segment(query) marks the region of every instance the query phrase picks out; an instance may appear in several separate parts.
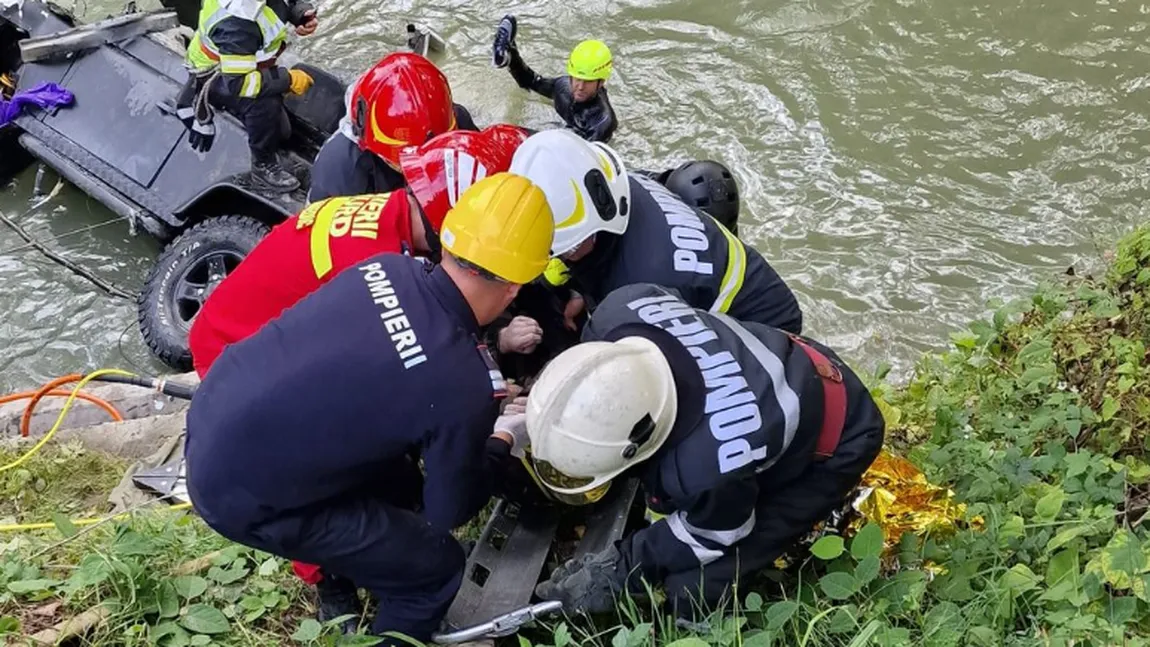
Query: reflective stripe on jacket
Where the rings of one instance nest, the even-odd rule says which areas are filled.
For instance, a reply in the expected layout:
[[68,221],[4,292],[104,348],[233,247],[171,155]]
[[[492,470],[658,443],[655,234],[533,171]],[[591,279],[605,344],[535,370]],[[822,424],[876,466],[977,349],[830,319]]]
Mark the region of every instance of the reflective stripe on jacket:
[[[204,5],[200,10],[200,23],[187,50],[187,59],[192,69],[202,73],[218,66],[224,75],[247,75],[254,71],[258,65],[276,59],[287,40],[287,25],[268,5],[263,5],[255,17],[255,24],[259,25],[262,42],[259,51],[249,54],[221,52],[212,39],[212,32],[227,20],[248,21],[245,17],[234,14],[220,6],[220,0],[205,0]],[[252,75],[251,80],[245,79],[245,84],[260,84]],[[257,86],[252,94],[260,92]],[[245,96],[249,87],[244,87]]]

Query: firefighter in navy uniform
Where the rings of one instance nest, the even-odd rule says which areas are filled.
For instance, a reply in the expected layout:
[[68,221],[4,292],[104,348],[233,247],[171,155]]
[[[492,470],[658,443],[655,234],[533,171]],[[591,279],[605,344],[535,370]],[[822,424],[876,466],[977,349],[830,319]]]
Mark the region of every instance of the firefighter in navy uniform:
[[[275,63],[286,44],[289,24],[294,25],[297,35],[313,34],[318,24],[313,5],[302,0],[205,0],[199,15],[199,25],[187,49],[187,65],[192,73],[177,102],[177,114],[190,130],[189,141],[193,148],[202,151],[210,150],[215,131],[210,104],[231,112],[242,121],[248,136],[252,160],[252,178],[257,187],[278,192],[289,192],[299,187],[299,181],[277,163],[276,151],[290,134],[291,127],[284,106],[284,95],[289,92],[302,95],[312,85],[312,78],[301,70],[288,70]],[[206,91],[207,102],[200,96]]]
[[625,472],[640,477],[648,508],[665,516],[600,553],[561,566],[536,591],[543,598],[563,601],[565,610],[595,613],[609,610],[620,591],[641,592],[640,581],[663,587],[679,618],[689,621],[693,602],[717,606],[737,579],[770,566],[787,548],[840,506],[882,448],[885,423],[866,386],[829,348],[784,331],[691,307],[670,289],[638,283],[612,292],[594,312],[583,332],[583,340],[547,365],[527,399],[528,455],[543,485],[565,496],[594,493]]
[[613,67],[612,53],[604,42],[596,40],[583,40],[570,53],[566,66],[567,76],[545,77],[535,72],[522,60],[516,44],[517,22],[514,16],[508,15],[503,18],[497,28],[493,46],[493,62],[496,67],[507,67],[518,85],[552,100],[555,110],[569,128],[588,141],[609,142],[617,128],[618,120],[610,102],[605,84],[610,77]]
[[660,183],[639,174],[628,174],[622,161],[610,147],[598,142],[588,143],[568,132],[556,129],[533,134],[515,152],[510,171],[529,178],[544,190],[556,219],[554,254],[559,259],[547,269],[547,280],[578,292],[590,308],[612,290],[631,283],[648,282],[676,289],[691,306],[727,314],[739,320],[765,324],[798,334],[802,329],[802,314],[796,296],[757,250],[746,245],[708,214],[690,206]]
[[406,184],[401,169],[401,151],[410,146],[419,146],[438,135],[451,130],[478,130],[469,112],[463,106],[453,103],[452,94],[447,78],[431,61],[420,55],[406,52],[388,54],[348,87],[346,112],[337,129],[322,146],[312,166],[308,202],[316,202],[330,197],[392,192]]
[[546,265],[554,225],[543,192],[524,178],[501,172],[473,184],[448,214],[440,231],[444,260],[436,267],[402,255],[378,254],[344,271],[249,337],[226,348],[200,384],[187,416],[187,464],[190,499],[205,522],[228,539],[289,559],[315,564],[372,592],[380,601],[372,632],[384,637],[383,645],[410,645],[409,639],[426,642],[438,627],[460,584],[466,555],[450,532],[472,518],[490,498],[497,468],[526,440],[522,414],[497,419],[507,385],[477,335]]

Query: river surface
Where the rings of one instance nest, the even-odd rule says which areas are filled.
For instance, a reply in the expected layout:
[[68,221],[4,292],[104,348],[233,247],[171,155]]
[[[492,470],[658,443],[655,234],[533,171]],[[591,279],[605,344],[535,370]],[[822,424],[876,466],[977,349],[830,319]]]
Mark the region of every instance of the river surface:
[[[1150,196],[1148,104],[1150,93],[1149,3],[1113,0],[784,0],[529,0],[515,3],[521,54],[542,73],[561,73],[566,52],[583,37],[605,39],[617,56],[610,94],[622,124],[612,144],[633,167],[664,168],[690,158],[716,158],[734,169],[744,195],[741,235],[761,251],[798,294],[806,316],[806,332],[836,348],[862,370],[888,361],[903,375],[923,352],[946,346],[948,333],[986,312],[989,298],[1016,298],[1073,266],[1095,269],[1116,238],[1146,218],[1144,204]],[[31,387],[57,374],[137,363],[155,370],[134,326],[135,304],[112,298],[32,251],[6,252],[22,241],[0,226],[0,391]],[[450,44],[442,63],[459,101],[470,108],[481,125],[504,120],[538,127],[554,119],[549,104],[518,89],[507,72],[490,66],[492,29],[505,9],[481,2],[333,0],[320,4],[321,28],[296,44],[301,55],[349,78],[400,44],[404,25],[411,20],[436,28]],[[51,246],[118,285],[137,290],[158,250],[143,236],[133,239],[120,222],[52,242]],[[22,221],[36,236],[49,237],[108,221],[113,215],[69,186],[59,197],[24,215]],[[11,216],[28,210],[34,169],[0,192],[0,208]],[[89,17],[118,9],[110,4],[88,6]]]

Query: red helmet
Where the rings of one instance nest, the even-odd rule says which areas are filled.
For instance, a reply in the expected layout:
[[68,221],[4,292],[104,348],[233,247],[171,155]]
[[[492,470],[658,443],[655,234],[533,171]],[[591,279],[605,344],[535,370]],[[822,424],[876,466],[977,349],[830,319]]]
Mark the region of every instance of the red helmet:
[[434,136],[455,129],[455,121],[452,94],[446,77],[434,64],[424,57],[413,53],[399,52],[388,55],[371,68],[358,82],[354,90],[349,110],[354,133],[358,137],[360,146],[376,154],[398,169],[400,152],[405,146],[420,146]]
[[523,128],[508,124],[495,124],[483,129],[482,133],[499,142],[508,151],[508,155],[513,155],[515,150],[530,136],[530,132]]
[[405,149],[401,155],[401,169],[409,188],[419,203],[433,230],[437,233],[448,211],[472,184],[488,176],[507,171],[518,143],[513,143],[513,139],[492,130],[501,126],[493,126],[481,132],[456,130],[435,137],[421,146]]

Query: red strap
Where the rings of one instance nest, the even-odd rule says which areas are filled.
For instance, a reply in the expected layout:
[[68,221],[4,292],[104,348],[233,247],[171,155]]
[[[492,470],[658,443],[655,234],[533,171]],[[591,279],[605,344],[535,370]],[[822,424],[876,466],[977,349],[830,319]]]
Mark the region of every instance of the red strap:
[[817,460],[825,460],[833,455],[840,441],[845,422],[847,402],[846,391],[841,372],[827,357],[795,335],[790,335],[791,339],[805,352],[815,367],[816,371],[822,379],[824,396],[824,407],[823,420],[814,454]]
[[293,561],[292,566],[293,570],[298,577],[308,584],[315,585],[324,578],[319,566]]
[[220,56],[210,50],[205,46],[202,40],[199,41],[201,52],[210,59],[218,63],[220,60]]

